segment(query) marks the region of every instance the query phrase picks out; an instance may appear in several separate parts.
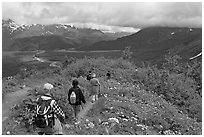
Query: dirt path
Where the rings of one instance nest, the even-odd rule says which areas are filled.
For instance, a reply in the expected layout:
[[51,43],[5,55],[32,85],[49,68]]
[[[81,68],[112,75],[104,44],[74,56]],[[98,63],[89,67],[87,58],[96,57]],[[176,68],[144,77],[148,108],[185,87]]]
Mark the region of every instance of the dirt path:
[[92,107],[95,103],[87,102],[83,109],[79,112],[78,117],[78,121],[80,121],[86,116],[88,112]]
[[27,87],[24,88],[16,91],[15,92],[6,94],[3,100],[2,101],[2,121],[3,121],[8,118],[9,112],[10,112],[10,108],[14,105],[19,103],[22,99],[23,98],[27,95],[27,91],[33,88]]

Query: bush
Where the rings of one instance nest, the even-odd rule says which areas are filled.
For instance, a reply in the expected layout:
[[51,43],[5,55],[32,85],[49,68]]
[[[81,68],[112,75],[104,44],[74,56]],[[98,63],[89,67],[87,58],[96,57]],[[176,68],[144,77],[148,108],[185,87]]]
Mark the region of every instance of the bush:
[[200,63],[196,61],[190,64],[179,64],[178,61],[180,57],[176,55],[175,56],[171,56],[171,58],[168,58],[166,62],[164,63],[163,68],[159,69],[155,66],[150,66],[138,69],[138,71],[134,74],[134,78],[137,83],[142,83],[141,85],[145,90],[154,92],[158,94],[159,95],[163,95],[163,98],[168,101],[176,105],[178,108],[191,117],[197,119],[197,121],[201,121],[202,117],[201,118],[202,113],[202,109],[201,82],[201,65]]
[[113,78],[118,80],[129,81],[131,80],[131,75],[134,71],[134,69],[133,64],[121,58],[117,59],[108,59],[101,57],[102,58],[98,58],[94,59],[95,58],[89,59],[90,58],[79,59],[74,63],[73,63],[67,67],[67,68],[62,71],[62,75],[67,76],[77,77],[81,76],[85,76],[87,75],[89,70],[92,70],[96,73],[97,77],[104,77],[108,71],[110,69],[113,74]]

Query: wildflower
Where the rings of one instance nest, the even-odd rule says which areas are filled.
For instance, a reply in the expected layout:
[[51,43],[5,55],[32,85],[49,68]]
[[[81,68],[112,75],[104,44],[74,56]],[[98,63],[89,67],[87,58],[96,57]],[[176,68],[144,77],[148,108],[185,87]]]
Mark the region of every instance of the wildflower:
[[66,129],[67,128],[69,128],[73,127],[73,125],[67,124],[65,124]]
[[144,125],[140,124],[136,125],[140,127],[144,130],[145,129],[146,129],[148,128]]
[[108,125],[108,122],[103,122],[102,125]]
[[100,118],[98,118],[99,123],[101,123],[102,122]]
[[76,122],[75,121],[75,125],[81,124],[80,123],[80,121]]
[[122,120],[127,121],[129,120],[125,118]]
[[95,125],[91,122],[87,124],[89,125],[88,126],[91,128],[95,127],[93,126]]
[[7,131],[8,136],[10,133],[10,131]]
[[109,121],[115,123],[113,122],[119,123],[119,120],[116,118],[110,118],[108,119]]

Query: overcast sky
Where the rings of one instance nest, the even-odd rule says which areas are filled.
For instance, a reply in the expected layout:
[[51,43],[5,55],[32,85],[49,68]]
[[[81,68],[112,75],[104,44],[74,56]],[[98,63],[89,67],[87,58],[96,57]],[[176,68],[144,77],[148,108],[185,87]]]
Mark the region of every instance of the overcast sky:
[[121,3],[117,2],[109,3],[110,2],[104,3],[73,3],[69,2],[63,3],[52,3],[54,2],[44,3],[39,2],[37,3],[32,2],[26,3],[20,3],[8,2],[10,3],[2,2],[2,13],[3,19],[12,18],[17,24],[34,24],[32,23],[41,24],[64,23],[85,23],[89,25],[94,24],[116,26],[129,27],[140,28],[152,26],[162,26],[185,27],[202,27],[202,2],[192,3],[185,2],[179,3],[180,2],[170,3],[172,2],[164,3],[158,3],[154,2],[150,3],[149,2],[141,3],[137,2],[127,3]]

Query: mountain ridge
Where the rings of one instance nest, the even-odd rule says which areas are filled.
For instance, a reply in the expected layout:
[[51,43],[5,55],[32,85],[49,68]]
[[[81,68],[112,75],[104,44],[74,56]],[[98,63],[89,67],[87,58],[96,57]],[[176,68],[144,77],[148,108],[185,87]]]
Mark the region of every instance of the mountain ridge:
[[148,27],[150,28],[146,28],[142,29],[136,33],[133,34],[128,36],[109,41],[103,41],[95,43],[89,46],[79,48],[78,50],[88,51],[93,50],[95,51],[100,50],[123,50],[127,47],[130,47],[130,51],[133,52],[132,57],[133,58],[139,61],[158,60],[162,58],[164,59],[165,54],[167,54],[169,50],[176,49],[177,49],[175,53],[179,54],[180,55],[186,59],[196,55],[201,52],[202,52],[202,29],[200,28],[181,28],[175,27],[177,28],[169,27]]
[[[73,26],[66,24],[52,24],[46,25],[36,24],[26,25],[24,24],[20,25],[16,24],[13,20],[9,19],[7,20],[2,20],[2,28],[3,50],[13,50],[13,47],[16,47],[20,44],[15,44],[16,40],[19,41],[25,41],[22,39],[27,39],[29,38],[42,36],[49,37],[51,35],[59,37],[64,37],[62,38],[66,40],[64,41],[68,41],[70,40],[67,45],[68,46],[64,45],[63,49],[75,48],[80,45],[86,46],[102,40],[112,40],[125,35],[129,35],[131,33],[114,33],[116,34],[105,33],[100,30],[88,28],[77,28]],[[47,50],[51,50],[56,49],[58,45],[52,45],[53,49],[48,48],[50,49]],[[70,46],[69,42],[74,43],[79,43],[70,47]],[[15,48],[17,50],[23,50],[25,49],[21,49],[21,47]],[[32,42],[31,40],[29,45],[33,45],[37,42],[33,43]],[[23,46],[26,43],[22,43]],[[26,49],[30,49],[28,46]]]

